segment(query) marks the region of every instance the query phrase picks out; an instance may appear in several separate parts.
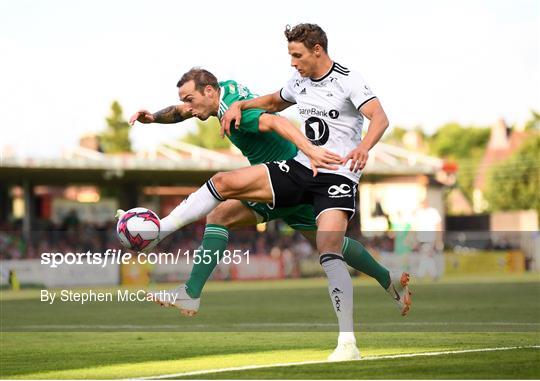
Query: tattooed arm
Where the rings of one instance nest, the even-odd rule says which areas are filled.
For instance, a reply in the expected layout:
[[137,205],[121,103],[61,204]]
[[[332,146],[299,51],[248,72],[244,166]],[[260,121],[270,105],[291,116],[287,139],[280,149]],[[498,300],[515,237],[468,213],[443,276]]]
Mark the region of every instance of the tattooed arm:
[[130,119],[130,124],[133,125],[136,121],[147,124],[150,123],[155,123],[168,124],[177,123],[192,117],[191,113],[187,111],[187,107],[183,104],[178,105],[173,105],[165,108],[154,113],[153,114],[146,110],[140,110],[135,113]]

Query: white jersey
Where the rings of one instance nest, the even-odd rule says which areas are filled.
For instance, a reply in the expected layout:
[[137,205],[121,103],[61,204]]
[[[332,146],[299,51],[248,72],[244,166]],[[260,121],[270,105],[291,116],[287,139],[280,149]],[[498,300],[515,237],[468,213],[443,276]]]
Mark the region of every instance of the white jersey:
[[[358,108],[376,96],[372,92],[359,73],[350,70],[335,62],[329,72],[321,78],[316,80],[301,76],[297,71],[281,90],[280,95],[284,101],[297,104],[304,125],[303,130],[304,134],[315,145],[321,146],[343,157],[350,153],[361,141],[363,123],[364,119]],[[349,171],[350,161],[336,170],[319,169],[319,172],[332,173],[344,176],[356,182],[359,182],[360,174]],[[300,150],[294,159],[310,169],[310,161]]]

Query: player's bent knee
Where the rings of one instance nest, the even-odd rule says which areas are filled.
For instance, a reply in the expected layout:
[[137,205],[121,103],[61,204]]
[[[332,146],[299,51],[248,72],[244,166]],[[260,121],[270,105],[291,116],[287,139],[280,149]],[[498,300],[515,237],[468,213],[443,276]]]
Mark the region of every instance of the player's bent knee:
[[239,180],[238,176],[235,176],[233,172],[219,172],[212,177],[212,181],[216,189],[221,196],[226,199],[233,198],[238,195],[239,192],[243,190],[243,186]]
[[329,244],[325,245],[318,245],[317,249],[319,253],[331,253],[342,254],[342,245],[338,244]]
[[320,253],[332,252],[333,253],[341,253],[342,248],[343,244],[344,234],[343,232],[338,232],[318,231],[316,240],[317,244],[317,248]]
[[213,184],[215,188],[219,193],[222,197],[226,197],[226,196],[229,192],[228,188],[230,185],[230,179],[228,178],[230,174],[226,172],[218,172],[211,179]]

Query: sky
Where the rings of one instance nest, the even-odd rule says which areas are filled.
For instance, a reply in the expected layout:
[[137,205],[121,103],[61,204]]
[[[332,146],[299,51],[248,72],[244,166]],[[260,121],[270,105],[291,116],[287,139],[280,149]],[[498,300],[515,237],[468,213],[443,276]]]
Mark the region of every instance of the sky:
[[[328,34],[330,57],[344,66],[359,71],[379,98],[389,117],[392,126],[411,128],[419,126],[429,133],[448,121],[487,127],[503,116],[510,124],[520,124],[529,118],[531,109],[540,110],[540,1],[535,0],[347,1],[334,2],[313,0],[260,2],[239,0],[225,1],[148,1],[0,0],[0,153],[9,147],[20,156],[53,157],[76,145],[82,134],[103,131],[112,100],[120,101],[126,118],[141,107],[153,112],[178,102],[176,83],[183,73],[194,66],[204,67],[216,74],[220,80],[235,79],[260,95],[280,90],[293,73],[283,33],[284,25],[305,22],[318,23]],[[175,125],[135,125],[131,134],[135,149],[145,149],[178,137],[194,127],[191,122]],[[284,113],[288,117],[299,119],[293,107]]]

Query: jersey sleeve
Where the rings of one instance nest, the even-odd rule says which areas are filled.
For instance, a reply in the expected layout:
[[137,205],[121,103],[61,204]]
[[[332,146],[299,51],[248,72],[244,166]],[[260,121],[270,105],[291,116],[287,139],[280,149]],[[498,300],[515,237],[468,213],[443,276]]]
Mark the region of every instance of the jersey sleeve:
[[361,75],[355,72],[351,72],[351,74],[347,83],[348,88],[349,92],[349,97],[355,108],[358,109],[370,100],[376,98],[376,95],[372,91]]
[[239,130],[234,129],[236,128],[231,128],[231,132],[236,131],[242,132],[257,133],[259,132],[259,121],[260,115],[266,112],[261,109],[250,109],[242,111],[242,117],[240,126]]
[[[265,113],[265,111],[261,109],[249,109],[242,111],[242,116],[241,123],[238,130],[234,126],[234,121],[232,121],[230,130],[231,134],[259,133],[259,118],[261,114]],[[237,101],[247,99],[251,99],[253,96],[247,88],[234,82],[230,81],[229,86],[233,86],[224,98],[223,101],[225,110],[232,104]]]
[[294,77],[290,79],[280,91],[280,97],[285,101],[289,103],[296,103],[295,97],[295,93],[293,89],[294,80],[295,78]]

